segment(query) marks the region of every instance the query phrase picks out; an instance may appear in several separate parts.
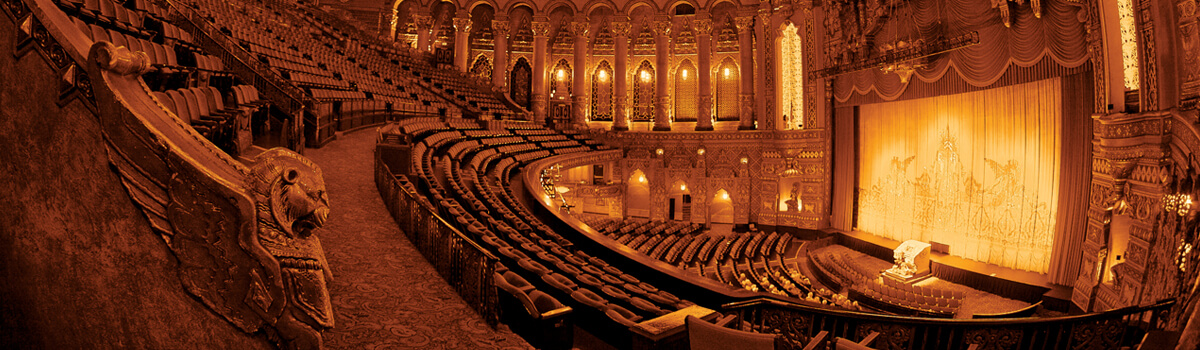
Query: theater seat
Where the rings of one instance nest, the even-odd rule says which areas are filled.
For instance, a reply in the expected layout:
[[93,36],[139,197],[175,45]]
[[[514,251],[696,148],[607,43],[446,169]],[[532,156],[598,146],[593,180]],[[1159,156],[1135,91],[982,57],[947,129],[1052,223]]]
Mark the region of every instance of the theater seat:
[[598,310],[605,310],[607,303],[604,299],[587,289],[583,289],[581,288],[570,294],[571,298],[580,303]]
[[610,304],[605,313],[609,318],[626,327],[633,327],[643,318],[630,311],[620,306]]
[[578,286],[570,279],[562,275],[555,273],[549,273],[551,274],[542,275],[542,280],[551,286],[561,291],[565,294],[571,294]]

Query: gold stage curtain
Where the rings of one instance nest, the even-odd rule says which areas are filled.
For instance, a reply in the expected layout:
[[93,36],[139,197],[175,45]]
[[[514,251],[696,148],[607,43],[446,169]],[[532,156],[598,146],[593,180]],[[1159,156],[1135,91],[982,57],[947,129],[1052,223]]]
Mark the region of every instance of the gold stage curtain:
[[1047,273],[1055,232],[1059,179],[1062,117],[1061,78],[1050,79],[975,92],[860,106],[860,167],[857,229],[900,241],[911,239],[949,244],[951,255],[1026,271]]

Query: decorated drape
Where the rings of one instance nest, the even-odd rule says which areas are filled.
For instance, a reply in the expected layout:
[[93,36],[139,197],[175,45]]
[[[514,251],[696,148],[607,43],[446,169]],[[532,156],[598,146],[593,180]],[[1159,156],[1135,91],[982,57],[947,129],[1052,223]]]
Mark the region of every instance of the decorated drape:
[[[1070,68],[1084,65],[1088,60],[1085,20],[1087,11],[1082,11],[1083,2],[1063,0],[1042,0],[1042,15],[1036,16],[1029,2],[1011,4],[1012,14],[1011,27],[1005,27],[1000,18],[1000,11],[992,6],[993,0],[912,0],[907,4],[920,33],[944,32],[950,37],[977,30],[980,40],[978,44],[936,56],[923,68],[917,69],[909,81],[936,82],[947,74],[956,74],[972,86],[983,87],[996,82],[1012,66],[1030,67],[1046,58],[1061,66]],[[877,94],[885,100],[896,100],[905,90],[909,83],[902,83],[898,75],[885,73],[878,69],[869,69],[838,77],[834,81],[835,99],[840,102],[846,102],[852,94]],[[897,38],[896,26],[885,25],[877,38],[877,42],[888,42]]]
[[1017,269],[1043,273],[1048,271],[1055,232],[1059,179],[1062,117],[1060,77],[976,92],[860,106],[859,164],[860,168],[857,229],[900,241],[911,239],[949,244],[951,255]]

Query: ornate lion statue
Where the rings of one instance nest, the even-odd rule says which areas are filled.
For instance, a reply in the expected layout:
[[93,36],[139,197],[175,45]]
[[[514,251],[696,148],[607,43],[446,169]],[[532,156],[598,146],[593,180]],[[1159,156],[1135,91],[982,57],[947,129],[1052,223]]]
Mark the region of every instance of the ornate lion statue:
[[138,77],[150,67],[147,55],[98,41],[89,52],[89,75],[96,84],[97,113],[105,139],[108,158],[133,202],[143,211],[151,229],[158,234],[176,259],[180,281],[186,291],[237,328],[250,334],[261,333],[284,349],[321,349],[321,332],[335,326],[327,285],[333,279],[317,233],[327,220],[330,209],[320,168],[299,154],[283,148],[269,149],[245,164],[220,151],[151,96],[144,82]]

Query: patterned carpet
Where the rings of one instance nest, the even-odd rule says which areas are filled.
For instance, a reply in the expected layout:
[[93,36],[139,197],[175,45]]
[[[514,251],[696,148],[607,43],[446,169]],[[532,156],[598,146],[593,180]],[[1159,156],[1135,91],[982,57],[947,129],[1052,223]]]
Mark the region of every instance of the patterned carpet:
[[349,134],[319,149],[308,149],[305,154],[322,168],[332,210],[326,226],[319,234],[334,276],[330,289],[336,320],[336,327],[325,333],[325,345],[332,349],[399,349],[408,348],[431,349],[531,349],[526,342],[502,325],[499,330],[491,330],[475,312],[470,309],[404,236],[386,211],[373,182],[373,148],[376,135],[373,127]]

